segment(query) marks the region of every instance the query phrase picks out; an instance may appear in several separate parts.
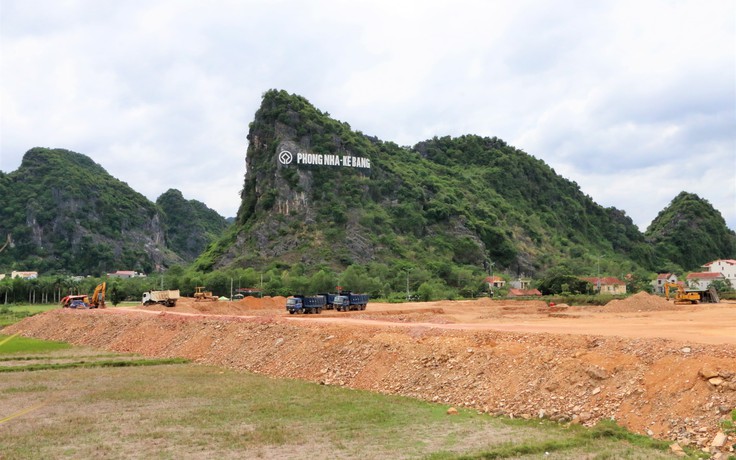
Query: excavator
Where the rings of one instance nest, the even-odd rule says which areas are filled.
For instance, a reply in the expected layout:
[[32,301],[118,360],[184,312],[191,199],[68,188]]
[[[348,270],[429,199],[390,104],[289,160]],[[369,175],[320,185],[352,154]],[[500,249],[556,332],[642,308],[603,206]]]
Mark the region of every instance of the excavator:
[[686,291],[682,285],[675,283],[665,283],[664,287],[665,291],[665,299],[670,301],[670,290],[673,289],[675,290],[674,297],[674,304],[697,304],[700,302],[701,298],[700,292],[694,291]]
[[97,285],[91,298],[86,295],[69,295],[62,298],[61,303],[63,308],[81,309],[100,308],[106,308],[105,300],[106,292],[106,282]]

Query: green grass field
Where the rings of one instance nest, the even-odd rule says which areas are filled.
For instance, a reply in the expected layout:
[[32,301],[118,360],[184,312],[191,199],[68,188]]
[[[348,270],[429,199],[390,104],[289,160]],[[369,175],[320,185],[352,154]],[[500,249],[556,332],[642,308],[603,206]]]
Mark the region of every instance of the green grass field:
[[[543,420],[524,420],[493,417],[466,409],[453,416],[446,413],[448,407],[407,398],[291,380],[272,378],[215,367],[151,360],[146,367],[103,367],[43,368],[4,373],[0,379],[0,450],[3,459],[90,458],[350,458],[370,459],[399,458],[443,460],[507,458],[522,459],[672,459],[665,443],[634,435],[611,423],[588,429],[575,425],[566,427]],[[0,350],[14,343],[13,352],[0,358],[0,367],[27,366],[29,361],[53,364],[143,360],[135,355],[118,355],[77,347],[58,348],[61,344],[15,337],[0,345]]]

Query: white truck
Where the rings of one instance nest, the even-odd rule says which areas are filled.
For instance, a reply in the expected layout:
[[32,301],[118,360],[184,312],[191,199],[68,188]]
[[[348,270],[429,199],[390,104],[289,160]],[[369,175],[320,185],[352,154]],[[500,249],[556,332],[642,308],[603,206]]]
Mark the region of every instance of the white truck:
[[143,293],[142,300],[142,304],[146,306],[154,304],[161,304],[170,307],[174,307],[177,301],[180,297],[180,290],[163,290],[161,291],[148,291]]

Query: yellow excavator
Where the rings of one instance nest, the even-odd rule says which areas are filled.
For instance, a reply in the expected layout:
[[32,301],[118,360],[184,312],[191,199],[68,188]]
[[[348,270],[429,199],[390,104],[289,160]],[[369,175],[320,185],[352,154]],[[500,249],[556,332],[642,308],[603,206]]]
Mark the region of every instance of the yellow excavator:
[[673,289],[675,290],[674,297],[674,304],[697,304],[701,301],[701,296],[699,292],[690,292],[686,291],[682,285],[675,283],[665,283],[664,287],[665,291],[665,296],[666,300],[670,300],[670,290]]
[[105,300],[106,292],[106,282],[103,282],[96,287],[92,296],[90,300],[90,308],[106,308]]
[[63,308],[81,309],[98,308],[105,308],[106,282],[103,282],[96,287],[92,296],[90,297],[86,295],[69,295],[61,299],[61,304]]

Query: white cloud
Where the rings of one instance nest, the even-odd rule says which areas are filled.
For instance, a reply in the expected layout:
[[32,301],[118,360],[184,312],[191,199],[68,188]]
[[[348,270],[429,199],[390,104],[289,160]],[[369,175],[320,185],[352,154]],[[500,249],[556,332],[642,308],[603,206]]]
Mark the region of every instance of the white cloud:
[[[642,229],[682,190],[699,194],[723,213],[731,228],[736,228],[736,35],[733,25],[736,3],[729,1],[574,2],[430,1],[221,1],[3,0],[0,7],[0,170],[15,170],[26,150],[35,146],[66,148],[86,154],[153,200],[172,187],[230,217],[237,211],[243,179],[247,129],[265,89],[278,88],[303,95],[321,109],[365,132],[406,146],[433,136],[473,134],[499,137],[550,164],[559,173],[576,182],[600,204],[625,210]],[[165,181],[154,170],[170,171]]]

